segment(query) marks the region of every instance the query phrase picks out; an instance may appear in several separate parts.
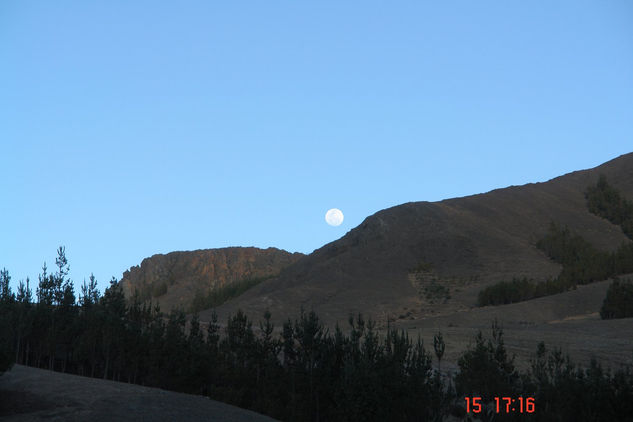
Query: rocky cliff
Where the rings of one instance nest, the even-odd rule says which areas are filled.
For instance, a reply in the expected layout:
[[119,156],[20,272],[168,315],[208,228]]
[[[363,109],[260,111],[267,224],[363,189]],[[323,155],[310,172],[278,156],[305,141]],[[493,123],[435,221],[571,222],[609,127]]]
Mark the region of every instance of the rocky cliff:
[[273,276],[279,274],[281,270],[300,259],[304,254],[289,252],[275,248],[261,249],[253,247],[231,247],[227,248],[172,252],[167,254],[157,254],[143,260],[139,266],[134,266],[124,273],[121,282],[126,297],[130,298],[136,289],[142,300],[150,299],[155,303],[159,303],[164,311],[176,306],[189,307],[196,293],[206,293],[212,289],[225,286],[236,281]]

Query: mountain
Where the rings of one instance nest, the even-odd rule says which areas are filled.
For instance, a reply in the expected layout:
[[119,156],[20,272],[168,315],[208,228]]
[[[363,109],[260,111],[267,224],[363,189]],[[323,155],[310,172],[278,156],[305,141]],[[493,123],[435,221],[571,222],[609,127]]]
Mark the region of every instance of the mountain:
[[261,249],[253,247],[230,247],[226,248],[173,252],[166,254],[157,254],[143,260],[139,266],[134,266],[124,273],[121,282],[125,296],[130,299],[136,289],[142,300],[152,299],[153,303],[159,303],[162,310],[168,310],[175,306],[181,306],[188,309],[197,293],[207,294],[209,290],[229,285],[238,281],[263,278],[277,275],[281,270],[297,261],[303,254],[289,252],[275,248]]
[[[552,221],[564,224],[603,250],[613,250],[628,240],[619,227],[587,211],[584,192],[589,184],[595,184],[600,173],[627,198],[633,199],[633,153],[622,156],[592,169],[573,172],[546,182],[504,188],[481,194],[435,202],[411,202],[380,211],[370,216],[344,236],[299,259],[274,278],[268,279],[218,308],[221,318],[240,308],[257,321],[267,308],[277,321],[296,316],[301,307],[314,310],[328,323],[347,321],[348,314],[359,312],[371,316],[381,324],[397,319],[419,319],[469,310],[475,305],[477,294],[482,288],[495,282],[524,276],[538,280],[555,277],[561,268],[535,246],[537,240],[544,236]],[[201,313],[201,319],[209,319],[209,311]]]

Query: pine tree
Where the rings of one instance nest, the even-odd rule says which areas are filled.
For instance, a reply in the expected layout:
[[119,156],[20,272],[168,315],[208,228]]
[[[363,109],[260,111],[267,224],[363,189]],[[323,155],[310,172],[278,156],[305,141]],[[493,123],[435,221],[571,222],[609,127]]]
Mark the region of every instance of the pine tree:
[[11,311],[13,307],[14,297],[10,287],[10,276],[8,270],[4,269],[0,271],[0,375],[5,371],[10,368],[14,361],[15,353],[13,349],[14,339],[14,316]]
[[459,372],[455,379],[456,387],[459,394],[466,394],[483,397],[484,402],[490,403],[493,397],[508,396],[512,395],[517,388],[518,374],[514,366],[514,357],[508,358],[503,339],[503,331],[496,320],[492,323],[492,339],[485,341],[480,330],[475,339],[475,345],[462,354],[458,360]]
[[436,356],[438,360],[438,371],[441,371],[441,360],[443,356],[445,349],[445,343],[441,332],[438,332],[434,337],[434,349]]
[[16,301],[27,304],[31,304],[33,299],[32,296],[32,291],[29,286],[30,282],[28,276],[25,283],[21,280],[18,285],[16,296]]
[[42,273],[39,274],[38,279],[39,282],[36,290],[36,294],[38,299],[38,303],[42,305],[49,306],[53,304],[54,298],[53,284],[52,275],[47,274],[47,266],[44,261],[42,268]]
[[84,308],[87,308],[99,302],[100,294],[97,285],[97,281],[93,273],[91,273],[88,284],[86,284],[85,278],[81,287],[81,292],[79,298],[80,305]]
[[106,290],[101,300],[101,304],[103,311],[103,321],[104,327],[102,340],[105,363],[103,379],[110,377],[114,380],[118,374],[115,370],[120,369],[115,365],[121,351],[121,341],[124,329],[124,320],[126,313],[126,305],[124,295],[122,289],[117,280],[113,277],[110,282],[110,286]]
[[11,303],[16,299],[10,287],[10,282],[11,278],[7,269],[5,268],[2,270],[0,270],[0,302],[9,304]]
[[15,350],[16,348],[15,361],[18,363],[29,364],[28,360],[30,348],[30,343],[26,341],[26,347],[23,346],[24,341],[28,338],[32,330],[33,319],[32,304],[32,292],[30,288],[30,281],[27,276],[26,283],[22,280],[19,282],[16,297],[16,303],[14,309],[16,316],[16,320],[15,327],[16,333]]

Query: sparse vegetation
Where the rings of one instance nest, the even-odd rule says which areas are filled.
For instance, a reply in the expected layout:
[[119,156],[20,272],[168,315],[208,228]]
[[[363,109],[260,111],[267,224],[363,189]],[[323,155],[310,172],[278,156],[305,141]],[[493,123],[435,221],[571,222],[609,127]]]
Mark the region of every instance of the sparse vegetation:
[[[610,253],[599,251],[580,235],[572,233],[569,228],[552,222],[547,234],[537,242],[537,247],[543,251],[553,260],[563,265],[561,273],[554,279],[539,283],[525,279],[514,279],[509,282],[502,281],[484,289],[478,295],[478,306],[507,304],[563,292],[581,285],[623,274],[633,272],[633,243],[623,244],[617,251]],[[633,238],[633,204],[622,197],[617,190],[609,186],[604,176],[600,176],[596,185],[588,188],[586,192],[587,205],[590,211],[607,219],[612,222],[621,226],[624,233]]]
[[562,264],[563,268],[558,277],[542,282],[538,282],[525,278],[499,282],[481,290],[478,296],[478,306],[497,305],[513,303],[559,293],[596,281],[605,280],[615,275],[633,271],[633,244],[626,244],[613,253],[605,253],[597,250],[580,236],[574,234],[566,227],[561,227],[552,223],[549,232],[537,245],[554,260]]
[[552,222],[549,231],[546,236],[537,243],[537,247],[542,250],[553,260],[563,265],[562,271],[554,282],[555,290],[564,291],[578,284],[585,284],[595,281],[604,280],[614,275],[615,269],[613,265],[614,255],[597,250],[587,241],[579,235],[572,233],[567,226],[562,227]]
[[432,263],[422,260],[416,265],[417,266],[410,271],[416,273],[421,272],[429,272],[433,270],[433,266]]
[[446,285],[446,280],[439,280],[435,273],[434,273],[432,264],[428,263],[424,261],[420,261],[416,267],[412,270],[413,282],[414,287],[416,288],[419,296],[432,304],[437,302],[446,303],[451,297],[450,290]]
[[499,282],[480,291],[478,295],[478,304],[479,306],[508,304],[530,299],[536,297],[536,283],[526,278],[520,279],[514,279],[509,282]]
[[608,184],[607,180],[605,175],[600,175],[597,185],[588,187],[585,194],[589,211],[608,220],[614,224],[620,226],[625,234],[633,240],[633,203],[622,196],[615,188]]
[[445,304],[450,298],[450,292],[449,288],[439,283],[435,280],[432,280],[431,282],[424,285],[423,290],[425,298],[431,303],[442,300]]
[[214,308],[222,304],[231,299],[240,295],[249,289],[268,279],[275,277],[274,275],[263,277],[246,279],[238,281],[216,288],[212,289],[206,294],[202,291],[197,291],[194,297],[190,310],[190,312],[195,313],[207,309]]

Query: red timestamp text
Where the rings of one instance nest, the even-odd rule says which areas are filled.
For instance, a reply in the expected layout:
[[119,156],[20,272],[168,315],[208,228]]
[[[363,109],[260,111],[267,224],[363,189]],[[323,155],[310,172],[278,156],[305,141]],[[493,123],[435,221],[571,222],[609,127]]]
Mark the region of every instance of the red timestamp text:
[[[535,399],[532,397],[494,397],[494,408],[497,413],[535,413]],[[466,405],[466,413],[479,413],[483,410],[481,397],[473,396],[475,397],[465,397]]]

